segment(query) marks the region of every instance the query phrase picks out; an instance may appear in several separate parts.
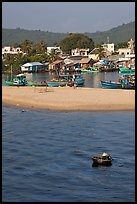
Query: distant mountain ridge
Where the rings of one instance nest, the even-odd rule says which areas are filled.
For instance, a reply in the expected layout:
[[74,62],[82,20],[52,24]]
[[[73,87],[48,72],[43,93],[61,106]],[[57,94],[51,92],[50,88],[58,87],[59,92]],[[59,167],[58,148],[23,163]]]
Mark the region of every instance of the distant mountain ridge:
[[[62,40],[63,40],[68,33],[57,33],[45,31],[35,30],[27,30],[19,28],[13,29],[2,28],[2,46],[8,46],[22,43],[26,39],[31,41],[35,43],[41,41],[39,40],[43,40],[46,41],[48,46],[54,46]],[[86,32],[81,34],[83,34],[91,38],[92,38],[95,43],[106,43],[109,36],[109,42],[116,43],[127,42],[131,37],[134,41],[135,39],[135,22],[136,21],[132,22],[115,27],[109,30],[101,32],[97,31],[97,32],[92,33]]]

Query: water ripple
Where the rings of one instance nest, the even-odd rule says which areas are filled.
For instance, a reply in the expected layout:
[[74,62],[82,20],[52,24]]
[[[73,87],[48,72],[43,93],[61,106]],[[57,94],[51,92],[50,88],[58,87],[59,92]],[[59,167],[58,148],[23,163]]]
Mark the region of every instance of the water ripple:
[[[23,114],[19,108],[7,107],[3,106],[3,112],[2,141],[3,145],[2,150],[2,193],[3,201],[12,202],[20,201],[29,202],[57,201],[98,202],[96,201],[105,202],[109,201],[119,202],[124,201],[135,202],[135,116],[135,112],[79,112],[33,111],[27,111]],[[107,167],[103,166],[93,167],[91,157],[99,154],[105,151],[110,153],[113,158],[112,166]]]

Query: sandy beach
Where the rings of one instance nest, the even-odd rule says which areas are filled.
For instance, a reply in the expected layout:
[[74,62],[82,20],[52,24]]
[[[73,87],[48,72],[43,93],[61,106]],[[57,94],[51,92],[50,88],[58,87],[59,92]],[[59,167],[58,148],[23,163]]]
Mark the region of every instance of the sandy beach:
[[56,110],[68,110],[91,111],[98,111],[121,110],[135,110],[135,90],[106,89],[98,88],[83,88],[78,87],[75,89],[72,87],[47,87],[47,91],[45,87],[14,87],[2,86],[2,100],[3,104],[17,106],[23,108],[39,109]]

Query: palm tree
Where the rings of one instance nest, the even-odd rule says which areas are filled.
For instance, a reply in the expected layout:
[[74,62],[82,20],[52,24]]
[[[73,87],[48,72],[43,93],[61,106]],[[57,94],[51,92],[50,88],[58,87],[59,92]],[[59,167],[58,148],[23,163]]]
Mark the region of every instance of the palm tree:
[[98,55],[99,61],[102,57],[106,57],[106,53],[104,48],[100,45],[98,47]]
[[49,59],[50,63],[51,63],[57,60],[58,58],[58,54],[55,49],[52,49],[49,55]]
[[47,50],[47,43],[42,40],[38,43],[36,44],[35,45],[36,54],[45,54]]
[[30,55],[32,51],[33,45],[33,43],[31,41],[27,40],[25,40],[20,46],[23,52],[27,54],[28,55]]

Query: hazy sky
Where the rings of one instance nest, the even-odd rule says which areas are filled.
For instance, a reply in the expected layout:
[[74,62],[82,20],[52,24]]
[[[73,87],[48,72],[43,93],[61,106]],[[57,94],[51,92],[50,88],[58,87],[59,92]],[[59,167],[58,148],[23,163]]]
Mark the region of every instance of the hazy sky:
[[124,23],[128,23],[135,20],[135,2],[2,2],[2,28],[16,28],[20,27],[21,28],[31,30],[39,30],[44,31],[64,33],[71,32],[76,32],[81,33],[88,32],[105,31],[123,24]]

